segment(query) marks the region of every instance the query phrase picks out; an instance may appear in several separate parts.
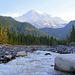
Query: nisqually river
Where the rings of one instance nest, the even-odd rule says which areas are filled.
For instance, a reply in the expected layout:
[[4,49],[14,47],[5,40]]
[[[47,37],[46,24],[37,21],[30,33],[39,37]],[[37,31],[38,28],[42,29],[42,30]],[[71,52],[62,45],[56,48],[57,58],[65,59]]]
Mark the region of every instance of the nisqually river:
[[[12,60],[5,64],[0,64],[0,75],[73,75],[70,73],[66,73],[54,70],[54,66],[50,66],[53,65],[54,65],[54,60],[55,56],[59,55],[61,54],[51,52],[49,51],[41,51],[40,50],[36,51],[32,52],[34,53],[28,52],[28,55],[24,57],[17,57],[16,59]],[[45,55],[45,53],[51,53],[51,55]]]

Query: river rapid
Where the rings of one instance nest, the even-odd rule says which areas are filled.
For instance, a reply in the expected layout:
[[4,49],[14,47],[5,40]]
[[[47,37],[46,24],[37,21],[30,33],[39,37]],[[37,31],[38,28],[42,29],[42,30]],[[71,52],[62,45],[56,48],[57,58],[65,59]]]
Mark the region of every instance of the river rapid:
[[[54,70],[54,65],[53,67],[54,63],[54,60],[55,56],[60,55],[58,53],[54,53],[49,51],[43,51],[37,50],[39,51],[35,51],[31,53],[32,52],[28,52],[28,55],[24,57],[17,57],[16,59],[12,60],[5,64],[0,64],[0,75],[72,75],[67,73],[66,73]],[[46,53],[50,53],[52,55],[45,55]]]

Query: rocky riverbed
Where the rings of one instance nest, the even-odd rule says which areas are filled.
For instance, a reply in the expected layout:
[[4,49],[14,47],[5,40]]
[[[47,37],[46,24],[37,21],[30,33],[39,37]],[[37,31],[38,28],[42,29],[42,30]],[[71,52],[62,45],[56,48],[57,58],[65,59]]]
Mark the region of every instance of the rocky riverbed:
[[[49,51],[57,53],[64,54],[73,53],[75,49],[75,47],[70,46],[72,47],[60,45],[54,47],[50,46],[35,46],[37,45],[32,46],[18,45],[12,45],[14,46],[10,45],[6,45],[8,46],[2,45],[0,45],[0,63],[5,63],[11,60],[11,59],[15,59],[17,57],[23,56],[27,56],[27,53],[30,52],[32,53],[33,52],[38,50],[43,51]],[[46,53],[45,55],[50,55],[50,53]]]
[[[56,70],[54,70],[54,60],[56,56],[61,55],[58,53],[56,53],[48,51],[43,51],[37,50],[39,51],[35,51],[31,53],[32,52],[28,52],[27,56],[21,57],[16,57],[16,59],[12,60],[7,63],[3,64],[5,63],[0,64],[0,75],[74,75],[70,73],[61,72]],[[50,55],[45,55],[45,54],[49,54]]]

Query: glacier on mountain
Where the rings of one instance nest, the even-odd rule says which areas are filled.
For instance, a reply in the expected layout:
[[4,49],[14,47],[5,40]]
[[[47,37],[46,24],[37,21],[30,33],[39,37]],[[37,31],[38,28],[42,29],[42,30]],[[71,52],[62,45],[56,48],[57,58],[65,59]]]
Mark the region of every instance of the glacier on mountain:
[[53,17],[48,14],[42,12],[37,10],[33,10],[29,11],[25,14],[21,16],[13,18],[16,20],[22,22],[28,22],[35,26],[37,28],[51,27],[52,28],[61,28],[65,26],[67,22],[58,17]]

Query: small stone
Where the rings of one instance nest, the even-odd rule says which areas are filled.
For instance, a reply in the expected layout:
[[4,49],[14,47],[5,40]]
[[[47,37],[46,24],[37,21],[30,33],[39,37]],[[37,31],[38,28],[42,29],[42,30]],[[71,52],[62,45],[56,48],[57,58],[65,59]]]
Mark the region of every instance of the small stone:
[[50,53],[46,53],[45,55],[52,55]]
[[52,68],[54,65],[51,65]]

